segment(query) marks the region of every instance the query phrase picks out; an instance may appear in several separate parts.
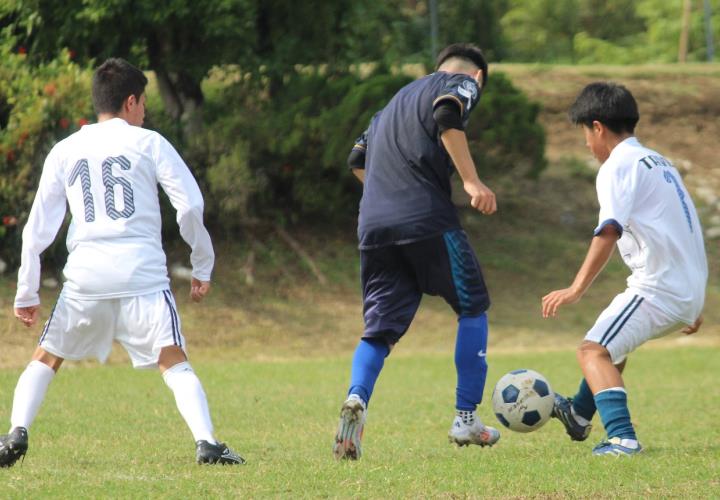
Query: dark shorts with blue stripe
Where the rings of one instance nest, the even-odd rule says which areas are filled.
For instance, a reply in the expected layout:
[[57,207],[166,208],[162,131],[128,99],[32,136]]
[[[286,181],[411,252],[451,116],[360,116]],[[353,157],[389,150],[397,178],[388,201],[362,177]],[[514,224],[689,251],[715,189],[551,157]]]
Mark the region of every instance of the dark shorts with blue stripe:
[[490,304],[488,293],[480,266],[464,230],[453,230],[438,236],[406,244],[389,246],[361,251],[361,276],[363,292],[363,307],[365,326],[363,338],[383,338],[390,344],[394,344],[405,334],[413,319],[424,294],[443,297],[459,317],[471,317],[480,315],[487,310]]

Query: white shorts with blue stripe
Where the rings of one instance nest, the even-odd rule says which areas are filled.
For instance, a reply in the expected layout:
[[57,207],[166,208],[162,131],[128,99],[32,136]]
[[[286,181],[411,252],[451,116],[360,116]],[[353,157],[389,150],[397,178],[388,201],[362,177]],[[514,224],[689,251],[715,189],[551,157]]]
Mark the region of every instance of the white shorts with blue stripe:
[[622,362],[628,354],[647,341],[656,338],[663,336],[684,326],[683,324],[672,318],[660,309],[631,289],[628,289],[616,296],[608,307],[601,313],[593,327],[586,333],[585,340],[599,343],[609,351],[612,361],[616,364]]
[[96,300],[81,300],[68,297],[61,293],[40,337],[39,345],[48,352],[68,360],[80,360],[94,357],[105,363],[110,353],[114,339],[124,346],[135,368],[156,368],[160,350],[164,347],[175,345],[184,349],[185,343],[173,295],[169,290],[139,296]]

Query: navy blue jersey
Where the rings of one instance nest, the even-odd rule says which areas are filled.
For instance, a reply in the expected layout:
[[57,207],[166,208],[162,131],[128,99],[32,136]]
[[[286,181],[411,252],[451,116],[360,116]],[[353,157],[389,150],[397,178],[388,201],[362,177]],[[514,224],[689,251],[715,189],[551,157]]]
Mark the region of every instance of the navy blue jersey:
[[455,171],[452,163],[440,140],[438,126],[433,117],[434,106],[446,99],[458,104],[464,126],[481,93],[474,79],[464,74],[437,72],[404,86],[380,112],[374,116],[368,129],[356,142],[353,150],[365,152],[365,170],[363,196],[360,203],[358,231],[360,249],[369,249],[396,244],[404,244],[432,237],[460,227],[457,211],[451,200],[450,176]]

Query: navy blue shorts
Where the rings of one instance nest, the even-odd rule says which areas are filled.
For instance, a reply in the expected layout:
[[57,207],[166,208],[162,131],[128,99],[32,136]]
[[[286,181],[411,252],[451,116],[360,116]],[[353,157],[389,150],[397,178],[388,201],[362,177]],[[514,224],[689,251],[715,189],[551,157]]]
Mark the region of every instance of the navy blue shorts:
[[364,338],[385,338],[389,344],[394,344],[405,334],[416,313],[423,294],[442,296],[459,317],[480,315],[487,310],[490,304],[488,293],[479,264],[463,230],[454,230],[435,237],[407,244],[389,246],[368,250],[361,250],[361,276],[363,292],[363,309],[365,325]]

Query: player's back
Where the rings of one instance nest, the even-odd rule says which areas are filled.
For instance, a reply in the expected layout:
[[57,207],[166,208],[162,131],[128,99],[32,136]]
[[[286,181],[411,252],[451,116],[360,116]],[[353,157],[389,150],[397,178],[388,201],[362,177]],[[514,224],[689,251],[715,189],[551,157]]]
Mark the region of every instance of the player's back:
[[641,145],[634,137],[618,145],[609,159],[602,167],[598,177],[599,191],[612,182],[614,189],[629,193],[626,203],[630,208],[628,223],[618,244],[622,258],[634,273],[628,278],[628,286],[640,289],[671,315],[688,323],[693,323],[702,310],[708,271],[702,229],[694,204],[682,181],[681,177],[670,161],[658,153]]
[[449,156],[441,144],[438,126],[433,117],[435,103],[444,99],[450,99],[458,103],[463,121],[467,121],[470,109],[476,102],[479,94],[476,82],[466,74],[436,72],[413,82],[402,88],[373,120],[368,130],[363,195],[360,205],[359,234],[361,248],[370,248],[396,243],[408,242],[430,237],[460,227],[457,212],[451,198],[450,177],[454,169]]
[[161,244],[161,217],[158,196],[157,162],[163,145],[168,143],[158,133],[130,125],[122,119],[116,118],[95,124],[83,126],[81,130],[57,144],[48,157],[46,168],[51,167],[63,182],[72,217],[67,239],[69,254],[64,273],[66,278],[65,293],[71,296],[101,298],[136,295],[166,289],[168,284],[165,256]]

